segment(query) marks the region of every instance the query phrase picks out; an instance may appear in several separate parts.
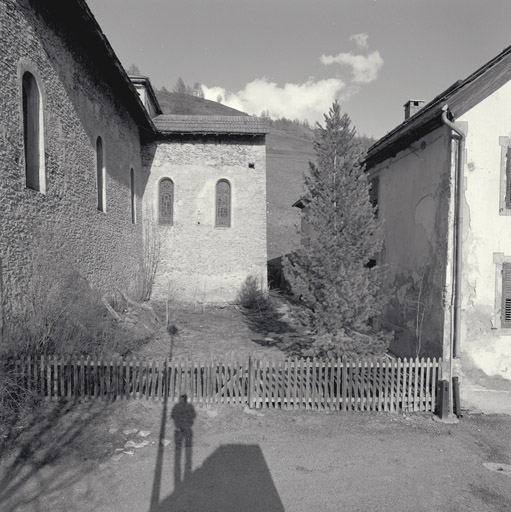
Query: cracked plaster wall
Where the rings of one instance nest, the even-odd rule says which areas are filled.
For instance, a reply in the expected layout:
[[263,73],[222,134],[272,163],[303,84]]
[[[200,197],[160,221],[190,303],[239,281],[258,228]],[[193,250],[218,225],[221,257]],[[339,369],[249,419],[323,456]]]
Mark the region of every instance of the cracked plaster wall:
[[505,172],[503,181],[503,142],[511,140],[511,83],[507,83],[458,119],[468,124],[466,143],[465,192],[463,242],[462,307],[462,336],[460,345],[461,369],[466,382],[491,387],[508,381],[511,390],[511,330],[500,326],[502,280],[501,275],[502,261],[511,261],[511,212],[505,208],[505,203],[501,200],[505,187]]
[[383,162],[370,172],[379,174],[379,213],[384,222],[385,249],[383,259],[390,269],[390,283],[394,288],[395,292],[383,316],[383,321],[396,330],[396,339],[390,349],[399,356],[409,357],[418,354],[437,358],[442,355],[444,312],[442,304],[446,276],[447,240],[450,190],[450,140],[446,129],[442,127],[420,139],[394,157]]

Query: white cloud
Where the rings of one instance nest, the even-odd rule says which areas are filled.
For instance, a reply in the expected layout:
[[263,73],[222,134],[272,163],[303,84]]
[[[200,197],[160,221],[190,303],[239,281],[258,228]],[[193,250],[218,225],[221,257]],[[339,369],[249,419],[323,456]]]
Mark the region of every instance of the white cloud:
[[355,42],[355,43],[359,48],[364,49],[368,47],[368,39],[369,37],[367,33],[357,33],[359,34],[354,34],[350,36],[350,40],[356,41]]
[[260,115],[263,110],[268,111],[271,117],[276,118],[285,117],[289,119],[307,119],[311,122],[324,121],[323,114],[328,110],[335,99],[345,99],[354,91],[347,86],[343,80],[336,78],[317,80],[310,78],[305,82],[299,84],[287,83],[282,87],[263,78],[254,80],[246,85],[242,90],[232,93],[221,87],[210,87],[203,85],[205,98],[214,101],[220,96],[223,104],[253,115]]
[[353,82],[358,83],[369,83],[377,79],[379,71],[382,67],[384,62],[379,52],[375,51],[366,56],[362,55],[355,55],[351,53],[340,53],[335,56],[331,56],[321,55],[321,62],[325,65],[330,65],[335,63],[350,66],[353,74]]

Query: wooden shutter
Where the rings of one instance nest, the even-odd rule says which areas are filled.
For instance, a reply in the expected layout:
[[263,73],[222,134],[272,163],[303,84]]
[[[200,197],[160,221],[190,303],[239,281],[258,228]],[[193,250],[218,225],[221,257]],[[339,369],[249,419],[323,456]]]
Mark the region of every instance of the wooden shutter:
[[504,263],[502,273],[502,316],[501,321],[502,327],[511,327],[511,263]]
[[511,209],[511,147],[508,147],[506,154],[506,192],[505,201],[506,209]]
[[377,219],[378,217],[378,209],[379,187],[379,178],[375,178],[371,180],[370,184],[370,188],[369,192],[371,205],[373,206],[374,210],[374,214]]

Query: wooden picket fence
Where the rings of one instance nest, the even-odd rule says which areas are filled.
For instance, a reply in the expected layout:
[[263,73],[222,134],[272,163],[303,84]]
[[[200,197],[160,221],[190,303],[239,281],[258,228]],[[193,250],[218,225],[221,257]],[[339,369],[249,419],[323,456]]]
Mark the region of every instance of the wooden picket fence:
[[20,386],[39,393],[49,400],[69,399],[88,400],[141,399],[177,401],[184,393],[193,404],[208,407],[218,403],[245,404],[252,408],[312,409],[317,410],[414,412],[421,411],[435,411],[437,384],[441,379],[441,360],[373,358],[349,360],[292,359],[275,361],[251,358],[246,361],[208,361],[200,362],[139,359],[135,357],[108,359],[48,357],[26,358],[4,362],[16,376]]

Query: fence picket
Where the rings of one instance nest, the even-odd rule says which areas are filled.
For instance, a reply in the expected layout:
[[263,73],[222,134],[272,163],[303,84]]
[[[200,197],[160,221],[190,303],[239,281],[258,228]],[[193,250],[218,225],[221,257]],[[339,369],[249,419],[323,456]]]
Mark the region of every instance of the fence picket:
[[431,401],[430,382],[431,372],[431,361],[429,357],[426,360],[426,366],[425,399],[425,404],[426,406],[425,411],[431,411]]
[[246,404],[250,407],[265,408],[330,410],[387,411],[394,413],[400,410],[406,413],[436,410],[436,389],[442,373],[442,359],[424,359],[365,358],[326,360],[316,358],[262,359],[249,357],[248,363],[231,358],[227,361],[174,361],[118,357],[114,360],[99,357],[43,356],[38,357],[28,356],[13,360],[19,385],[42,394],[47,400],[72,399],[133,399],[160,400],[168,398],[174,401],[186,393],[190,401],[209,408],[213,403]]
[[414,362],[415,366],[414,370],[414,392],[413,411],[416,412],[420,409],[418,399],[419,401],[419,359],[420,358],[416,357]]
[[432,376],[431,389],[431,407],[432,412],[436,412],[436,399],[437,383],[441,380],[440,373],[440,366],[436,367],[435,363],[437,358],[433,358]]
[[409,413],[413,411],[413,389],[414,382],[413,384],[414,369],[413,360],[411,357],[408,362],[409,367],[408,372],[408,411]]
[[402,401],[401,395],[402,383],[401,359],[397,359],[395,362],[396,364],[395,389],[395,399],[394,403],[395,407],[395,412],[399,412],[400,408],[400,404]]

